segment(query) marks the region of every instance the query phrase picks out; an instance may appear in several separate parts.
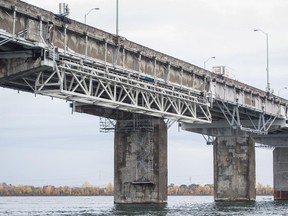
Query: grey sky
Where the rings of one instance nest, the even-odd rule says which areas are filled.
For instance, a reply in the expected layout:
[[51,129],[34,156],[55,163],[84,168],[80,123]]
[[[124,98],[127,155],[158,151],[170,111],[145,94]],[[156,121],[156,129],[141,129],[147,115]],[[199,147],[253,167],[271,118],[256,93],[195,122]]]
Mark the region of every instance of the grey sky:
[[[119,0],[119,34],[130,40],[202,67],[205,60],[212,56],[217,56],[206,63],[208,70],[217,65],[224,65],[232,68],[237,80],[262,89],[266,88],[266,37],[260,32],[254,32],[253,29],[258,28],[269,33],[270,80],[272,88],[277,95],[279,90],[288,84],[286,79],[288,67],[288,31],[287,27],[288,13],[288,1],[284,0],[156,0]],[[27,184],[42,185],[46,184],[65,185],[80,185],[87,180],[90,184],[104,185],[113,181],[113,133],[105,134],[99,132],[99,121],[98,117],[75,113],[71,115],[69,104],[64,101],[21,92],[0,88],[0,181],[15,184]],[[212,146],[206,146],[202,136],[183,131],[178,132],[176,125],[169,130],[168,151],[168,169],[169,183],[181,184],[198,183],[202,184],[213,183],[213,161]],[[84,22],[84,16],[92,7],[99,7],[100,11],[92,11],[87,17],[87,24],[115,34],[115,22],[116,0],[66,0],[71,11],[70,18]],[[272,150],[256,149],[257,181],[272,184]],[[59,1],[25,0],[27,2],[57,13]],[[288,91],[279,91],[282,97],[288,98]]]

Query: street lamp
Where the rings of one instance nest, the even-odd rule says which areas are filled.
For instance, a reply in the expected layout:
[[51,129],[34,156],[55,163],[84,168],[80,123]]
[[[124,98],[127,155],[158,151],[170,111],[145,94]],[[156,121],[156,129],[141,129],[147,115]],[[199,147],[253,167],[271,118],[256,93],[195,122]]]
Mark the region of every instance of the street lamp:
[[206,63],[211,59],[215,59],[216,57],[214,55],[213,57],[209,57],[205,62],[204,60],[204,69],[206,69]]
[[283,90],[288,89],[288,87],[284,87],[280,89],[279,88],[278,94],[278,98],[280,96],[280,92]]
[[86,18],[91,11],[94,10],[99,10],[101,8],[94,8],[90,9],[90,10],[86,15],[85,13],[84,20],[85,25],[86,23]]
[[254,29],[255,32],[258,31],[263,33],[266,37],[266,56],[267,58],[266,62],[267,66],[266,65],[267,77],[267,87],[266,91],[270,93],[270,89],[269,76],[269,57],[268,46],[269,48],[268,43],[268,33],[267,33],[260,29]]
[[116,0],[116,34],[118,37],[118,15],[119,17],[118,10],[118,0]]

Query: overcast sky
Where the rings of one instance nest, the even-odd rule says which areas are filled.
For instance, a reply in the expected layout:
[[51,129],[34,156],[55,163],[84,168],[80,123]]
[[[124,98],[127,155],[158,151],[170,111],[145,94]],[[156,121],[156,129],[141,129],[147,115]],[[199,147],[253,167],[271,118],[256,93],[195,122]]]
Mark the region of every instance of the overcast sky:
[[[264,90],[267,84],[266,69],[266,36],[260,32],[254,32],[253,29],[258,28],[269,33],[269,49],[270,79],[271,87],[277,95],[288,98],[288,90],[282,89],[288,85],[287,81],[288,61],[288,1],[283,0],[153,0],[119,0],[119,34],[127,39],[186,61],[201,67],[210,56],[217,56],[206,63],[206,68],[210,70],[213,66],[224,65],[232,68],[237,80]],[[114,133],[99,133],[99,117],[76,113],[72,115],[68,103],[61,100],[0,88],[0,182],[15,184],[21,184],[44,185],[48,184],[77,186],[87,181],[92,184],[101,186],[113,181],[114,139]],[[179,132],[175,124],[169,131],[168,148],[168,183],[185,184],[196,183],[200,184],[213,183],[213,160],[212,147],[205,144],[205,140],[199,135],[183,131]],[[84,22],[84,16],[91,8],[100,7],[99,11],[92,11],[87,17],[87,24],[115,34],[116,6],[116,0],[65,0],[70,9],[70,18]],[[256,181],[272,185],[272,150],[256,149]],[[25,0],[28,2],[58,14],[58,1]]]

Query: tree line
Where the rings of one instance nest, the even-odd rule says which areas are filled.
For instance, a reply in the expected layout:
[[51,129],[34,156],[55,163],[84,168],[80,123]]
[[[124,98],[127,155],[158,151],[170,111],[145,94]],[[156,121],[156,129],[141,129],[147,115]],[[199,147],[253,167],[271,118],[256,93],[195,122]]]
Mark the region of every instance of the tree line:
[[[201,195],[205,196],[210,195],[212,196],[214,191],[214,187],[213,184],[205,184],[204,186],[197,184],[193,184],[187,185],[183,184],[179,186],[177,185],[172,184],[168,185],[168,195],[192,195],[201,196]],[[272,187],[269,185],[264,185],[260,183],[257,183],[256,186],[256,195],[260,196],[263,195],[273,195],[274,192]]]
[[168,186],[168,195],[213,195],[213,190],[214,188],[212,184],[207,184],[203,186],[198,184],[191,184],[189,185],[183,184],[179,186],[177,185],[171,184],[169,185]]
[[98,187],[99,186],[94,186],[88,183],[84,183],[81,187],[76,187],[62,186],[58,187],[51,185],[47,185],[40,187],[36,187],[28,185],[19,185],[15,186],[10,184],[8,184],[4,183],[0,184],[0,196],[108,196],[113,195],[113,186],[110,182],[106,187],[102,188]]
[[[9,185],[5,183],[0,184],[0,196],[109,196],[113,195],[114,189],[112,183],[110,183],[105,187],[101,188],[97,186],[94,186],[86,182],[80,187],[76,187],[62,186],[58,187],[50,185],[40,187],[36,187],[27,185],[19,185],[15,186],[10,184]],[[168,195],[187,195],[202,196],[213,195],[214,188],[212,184],[205,184],[204,186],[197,184],[191,184],[189,185],[183,184],[179,186],[171,183],[168,187]],[[256,188],[256,195],[273,195],[273,188],[269,185],[262,185],[261,183],[257,183]]]

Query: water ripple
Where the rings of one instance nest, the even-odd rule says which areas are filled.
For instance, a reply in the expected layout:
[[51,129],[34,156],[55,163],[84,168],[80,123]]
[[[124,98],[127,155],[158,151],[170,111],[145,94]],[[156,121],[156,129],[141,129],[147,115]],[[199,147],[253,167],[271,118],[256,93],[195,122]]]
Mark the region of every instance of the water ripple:
[[99,197],[0,197],[0,216],[85,216],[96,216],[101,215],[106,216],[123,216],[127,215],[148,216],[179,216],[186,215],[209,216],[239,216],[246,215],[251,216],[260,215],[264,216],[273,215],[288,215],[288,202],[282,201],[275,201],[270,197],[257,197],[257,201],[249,203],[241,202],[235,202],[231,203],[223,202],[214,202],[212,197],[181,196],[169,197],[168,204],[127,204],[113,205],[113,197],[103,197],[97,196]]

